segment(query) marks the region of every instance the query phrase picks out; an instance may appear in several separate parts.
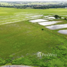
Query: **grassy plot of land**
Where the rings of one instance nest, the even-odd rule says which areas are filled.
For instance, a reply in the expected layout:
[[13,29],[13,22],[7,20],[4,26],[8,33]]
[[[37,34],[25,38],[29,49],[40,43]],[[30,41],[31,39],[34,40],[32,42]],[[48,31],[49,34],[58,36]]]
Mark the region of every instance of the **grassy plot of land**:
[[[43,15],[55,15],[56,14],[67,17],[66,15],[67,13],[67,9],[60,9],[62,8],[58,9],[23,9],[9,8],[0,8],[0,25],[4,24],[5,23],[9,23],[22,21],[31,19],[35,19],[36,17],[34,18],[32,18],[32,16]],[[37,17],[38,19],[39,17],[40,16]],[[59,10],[59,11],[58,12],[58,10]]]
[[[39,14],[35,12],[34,11],[33,9],[27,10],[28,9],[22,9],[10,8],[0,8],[0,25],[5,23],[9,23],[16,22],[24,20],[28,20],[32,18],[32,16],[40,15],[42,13]],[[31,10],[31,12],[30,14],[30,10]]]
[[15,57],[18,56],[22,56],[28,54],[26,53],[32,54],[33,53],[37,53],[39,51],[46,53],[52,52],[52,48],[54,47],[54,48],[58,45],[64,43],[65,46],[67,44],[66,39],[62,38],[64,37],[58,36],[58,35],[53,33],[50,31],[46,29],[43,31],[40,29],[43,27],[36,24],[29,23],[27,20],[26,22],[22,21],[24,22],[12,23],[14,24],[1,25],[0,28],[0,57],[5,57],[5,58],[9,56],[10,55],[14,55]]
[[[56,46],[62,45],[62,44],[67,47],[67,35],[62,35],[56,32],[57,31],[52,31],[47,29],[44,27],[37,24],[30,23],[28,20],[31,18],[26,19],[27,15],[26,14],[26,16],[21,13],[25,13],[24,12],[27,14],[27,13],[31,14],[44,15],[52,15],[56,14],[61,15],[66,15],[67,9],[48,9],[44,10],[34,9],[28,9],[30,10],[26,9],[22,9],[6,8],[1,8],[0,13],[0,18],[1,16],[0,20],[0,24],[6,23],[8,22],[6,21],[15,22],[11,20],[15,18],[17,23],[6,24],[4,25],[0,25],[0,57],[5,58],[5,59],[8,58],[9,55],[13,55],[14,57],[18,57],[25,56],[27,53],[31,55],[34,53],[40,52],[47,53],[53,53],[53,48],[56,48]],[[10,16],[13,18],[10,19],[9,15]],[[41,29],[43,28],[44,30],[42,31]],[[14,15],[16,17],[13,17]],[[25,20],[25,21],[23,20],[24,18]],[[17,14],[19,13],[20,15]],[[19,22],[17,21],[20,20]],[[21,16],[21,20],[20,18]],[[4,19],[5,18],[7,19]]]

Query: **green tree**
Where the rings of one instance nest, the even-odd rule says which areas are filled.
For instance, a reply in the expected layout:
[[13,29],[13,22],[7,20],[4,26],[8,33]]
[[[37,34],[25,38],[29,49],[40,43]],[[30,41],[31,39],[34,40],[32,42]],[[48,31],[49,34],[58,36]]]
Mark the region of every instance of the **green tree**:
[[54,15],[55,19],[58,19],[60,17],[58,15]]

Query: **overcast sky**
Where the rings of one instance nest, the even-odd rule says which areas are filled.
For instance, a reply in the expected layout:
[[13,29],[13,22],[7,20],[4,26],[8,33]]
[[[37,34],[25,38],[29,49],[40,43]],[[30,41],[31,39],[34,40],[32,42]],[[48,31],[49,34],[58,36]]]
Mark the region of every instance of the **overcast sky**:
[[67,0],[0,0],[1,1],[67,1]]

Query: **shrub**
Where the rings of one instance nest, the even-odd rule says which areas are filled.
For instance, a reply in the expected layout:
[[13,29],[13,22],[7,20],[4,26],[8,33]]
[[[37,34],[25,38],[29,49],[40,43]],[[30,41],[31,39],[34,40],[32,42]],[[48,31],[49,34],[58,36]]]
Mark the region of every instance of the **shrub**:
[[58,19],[60,17],[58,15],[54,15],[55,19]]
[[67,18],[64,18],[64,20],[67,20]]
[[17,59],[16,59],[12,61],[12,64],[15,65],[32,65],[32,64],[31,60],[27,58],[22,57]]
[[7,64],[8,63],[11,63],[13,59],[13,56],[11,54],[8,58],[9,59],[6,59]]
[[5,65],[6,63],[6,61],[1,58],[0,59],[0,65]]
[[62,61],[59,59],[54,59],[49,62],[49,67],[64,67],[64,61]]

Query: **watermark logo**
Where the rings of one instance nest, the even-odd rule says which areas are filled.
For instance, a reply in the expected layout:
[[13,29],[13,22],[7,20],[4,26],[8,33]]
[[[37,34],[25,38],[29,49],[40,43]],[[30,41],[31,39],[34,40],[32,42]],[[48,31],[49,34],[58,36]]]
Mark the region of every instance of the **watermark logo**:
[[53,57],[57,56],[57,54],[47,53],[47,54],[40,52],[38,52],[37,55],[37,57],[41,57],[46,56],[44,57],[53,56]]

